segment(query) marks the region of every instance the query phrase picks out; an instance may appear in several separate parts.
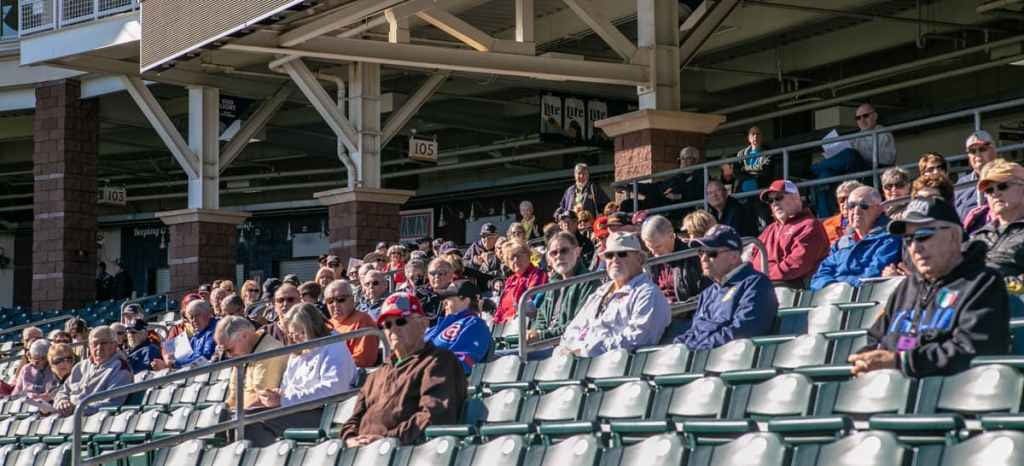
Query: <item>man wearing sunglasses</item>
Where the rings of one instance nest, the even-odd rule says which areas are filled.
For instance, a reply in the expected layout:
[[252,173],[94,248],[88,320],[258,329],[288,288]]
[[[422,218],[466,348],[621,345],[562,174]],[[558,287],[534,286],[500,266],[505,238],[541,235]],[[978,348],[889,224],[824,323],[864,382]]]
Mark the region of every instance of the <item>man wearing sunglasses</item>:
[[873,187],[863,186],[852,191],[848,198],[846,210],[851,228],[851,232],[841,237],[830,249],[829,254],[821,264],[811,280],[810,289],[816,291],[832,283],[847,283],[855,287],[860,285],[861,279],[881,276],[884,269],[891,264],[899,262],[901,255],[901,242],[900,238],[887,232],[886,228],[889,222],[881,203],[881,196]]
[[[977,188],[977,184],[984,167],[998,157],[994,139],[987,131],[979,130],[971,134],[967,139],[965,144],[968,155],[968,161],[972,170],[969,174],[960,177],[955,187],[955,205],[957,213],[962,220],[966,220],[972,210],[983,204],[982,194]],[[968,228],[969,234],[972,229]]]
[[[337,333],[348,333],[362,328],[375,327],[377,323],[366,313],[357,311],[352,284],[345,280],[336,280],[329,283],[324,293],[324,301],[329,313],[328,325]],[[375,336],[365,336],[360,338],[347,340],[346,343],[355,363],[359,367],[372,367],[377,364],[379,353],[379,339]]]
[[657,344],[671,320],[670,305],[662,292],[642,268],[646,259],[637,234],[616,232],[609,235],[602,255],[610,281],[600,286],[587,300],[566,328],[558,350],[565,351],[581,357],[594,357],[611,350],[622,348],[629,350]]
[[[599,281],[587,281],[576,283],[563,288],[545,292],[527,335],[529,341],[552,338],[561,336],[565,328],[574,317],[585,301],[597,287]],[[552,270],[550,280],[555,281],[568,279],[588,272],[588,268],[582,257],[582,250],[575,235],[561,230],[548,241],[546,251],[547,260]]]
[[712,280],[712,284],[702,291],[698,299],[698,306],[688,329],[676,338],[675,342],[685,344],[690,350],[706,350],[718,347],[738,338],[747,338],[765,334],[770,331],[777,313],[778,303],[770,279],[742,260],[742,242],[736,231],[727,225],[716,225],[709,230],[705,236],[691,241],[691,246],[700,248],[700,262],[703,273]]
[[369,314],[371,318],[376,318],[387,295],[387,286],[386,277],[383,272],[376,270],[369,270],[362,278],[362,288],[363,300],[358,307],[359,311]]
[[986,263],[997,270],[1011,282],[1020,282],[1024,273],[1024,166],[998,158],[984,167],[977,189],[986,195],[988,208],[994,218],[971,237],[984,242],[989,246],[986,258]]
[[795,288],[804,288],[805,281],[817,270],[818,265],[828,252],[829,245],[826,233],[822,225],[809,210],[804,207],[797,186],[789,180],[775,180],[760,196],[761,200],[769,205],[775,221],[766,228],[759,237],[767,250],[768,270],[760,270],[762,263],[759,250],[755,249],[752,254],[750,260],[758,271],[766,274],[775,284]]
[[903,217],[890,223],[889,232],[903,237],[906,252],[915,270],[895,290],[886,303],[883,313],[868,331],[868,345],[849,358],[854,376],[875,370],[893,368],[911,377],[955,374],[968,368],[973,357],[980,355],[1006,354],[1009,344],[1007,291],[1002,276],[984,264],[984,245],[974,241],[963,253],[961,249],[963,232],[954,208],[941,199],[916,198],[908,204]]
[[383,330],[393,357],[370,375],[359,392],[352,415],[341,428],[341,438],[349,448],[367,445],[383,437],[396,437],[401,444],[408,445],[421,440],[427,427],[434,424],[452,424],[459,420],[463,403],[466,399],[467,379],[460,361],[451,351],[439,348],[424,340],[428,322],[418,298],[408,293],[394,293],[386,299],[376,323]]

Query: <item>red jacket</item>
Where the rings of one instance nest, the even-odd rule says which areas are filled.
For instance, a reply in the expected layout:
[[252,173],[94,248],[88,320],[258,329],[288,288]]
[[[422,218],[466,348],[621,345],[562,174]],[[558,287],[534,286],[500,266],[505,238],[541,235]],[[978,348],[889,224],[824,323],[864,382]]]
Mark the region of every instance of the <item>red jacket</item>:
[[793,281],[808,278],[815,272],[819,264],[828,255],[829,245],[826,233],[821,223],[811,214],[810,210],[806,209],[784,223],[774,222],[763,231],[759,238],[767,250],[769,267],[767,272],[761,270],[760,252],[755,248],[751,256],[751,261],[756,269],[764,273],[773,281]]
[[529,289],[547,283],[547,277],[545,273],[531,264],[521,273],[514,273],[507,278],[498,305],[494,320],[497,323],[503,323],[513,319],[517,312],[516,307],[520,298]]

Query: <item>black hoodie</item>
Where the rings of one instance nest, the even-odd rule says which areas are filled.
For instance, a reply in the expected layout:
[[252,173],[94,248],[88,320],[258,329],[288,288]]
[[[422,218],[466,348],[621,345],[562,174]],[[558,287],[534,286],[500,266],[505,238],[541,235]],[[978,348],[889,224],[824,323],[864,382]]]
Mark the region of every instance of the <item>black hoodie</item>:
[[915,273],[898,286],[887,302],[885,312],[868,331],[868,345],[861,352],[878,348],[899,352],[898,366],[907,376],[918,377],[953,374],[968,369],[972,358],[977,355],[1005,354],[1009,348],[1009,326],[1008,297],[1004,281],[998,272],[984,265],[986,248],[982,243],[972,242],[964,254],[963,261],[946,276],[932,284]]

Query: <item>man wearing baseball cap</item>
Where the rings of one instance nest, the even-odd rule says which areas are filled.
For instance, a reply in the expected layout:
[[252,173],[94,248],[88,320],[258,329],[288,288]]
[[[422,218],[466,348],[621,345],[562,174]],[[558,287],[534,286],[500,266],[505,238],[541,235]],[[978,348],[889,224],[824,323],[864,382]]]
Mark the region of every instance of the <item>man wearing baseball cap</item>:
[[417,298],[411,294],[395,292],[386,299],[377,321],[392,352],[391,359],[371,374],[359,392],[353,413],[341,428],[341,438],[349,448],[364,446],[384,437],[396,437],[401,444],[408,445],[422,440],[424,431],[432,424],[450,424],[458,422],[466,395],[467,379],[459,359],[449,350],[438,348],[423,338],[429,323]]
[[977,183],[984,167],[997,158],[996,144],[991,134],[983,130],[978,130],[969,135],[965,143],[965,149],[968,155],[968,161],[973,171],[965,176],[960,177],[955,187],[955,207],[959,217],[963,220],[967,218],[969,213],[978,206],[983,204],[981,194],[977,188]]
[[469,246],[464,256],[464,262],[466,267],[475,269],[485,274],[493,275],[501,271],[501,266],[496,254],[495,248],[499,236],[497,226],[490,222],[482,224],[481,226],[479,239]]
[[967,369],[975,356],[1007,353],[1009,343],[1007,290],[999,272],[984,265],[985,246],[973,241],[965,252],[961,251],[963,231],[955,209],[943,200],[935,198],[915,198],[907,206],[902,218],[890,222],[888,231],[903,238],[906,257],[910,258],[914,271],[894,291],[887,301],[882,314],[868,331],[868,345],[849,357],[854,376],[878,369],[898,369],[911,378],[953,374]]
[[469,375],[474,365],[483,360],[489,350],[492,341],[489,327],[485,321],[479,317],[479,308],[480,290],[472,280],[458,280],[445,289],[439,291],[437,295],[444,300],[444,316],[439,318],[438,323],[429,329],[424,338],[438,348],[446,349],[454,353],[461,363],[466,375]]
[[558,349],[582,357],[595,357],[608,351],[621,348],[632,351],[640,347],[657,344],[671,320],[670,305],[662,292],[642,268],[647,257],[642,249],[638,235],[618,232],[609,235],[602,258],[607,265],[606,270],[610,280],[589,296],[582,307],[566,328]]
[[738,338],[750,338],[770,332],[777,313],[778,304],[771,281],[742,259],[742,244],[740,236],[732,227],[725,225],[715,225],[702,237],[690,241],[691,246],[699,249],[700,264],[703,274],[711,279],[713,283],[702,291],[698,299],[698,306],[688,330],[674,340],[685,345],[692,350],[706,350],[718,347]]
[[756,269],[765,274],[778,285],[801,289],[805,287],[805,283],[817,269],[819,264],[827,256],[829,246],[827,235],[822,225],[809,210],[804,207],[797,187],[792,181],[779,179],[774,182],[760,194],[761,200],[769,205],[775,221],[766,227],[759,237],[767,250],[768,270],[761,270],[760,250],[755,249],[750,258]]
[[578,216],[573,210],[560,210],[555,212],[555,218],[559,226],[559,230],[574,235],[581,248],[582,254],[582,259],[585,263],[589,264],[594,256],[595,248],[594,242],[581,232],[578,227]]
[[1024,274],[1024,166],[1001,159],[996,159],[985,166],[981,173],[981,178],[978,183],[978,190],[984,194],[993,220],[979,229],[971,238],[987,244],[989,248],[986,257],[987,265],[997,270],[1009,280],[1019,282]]

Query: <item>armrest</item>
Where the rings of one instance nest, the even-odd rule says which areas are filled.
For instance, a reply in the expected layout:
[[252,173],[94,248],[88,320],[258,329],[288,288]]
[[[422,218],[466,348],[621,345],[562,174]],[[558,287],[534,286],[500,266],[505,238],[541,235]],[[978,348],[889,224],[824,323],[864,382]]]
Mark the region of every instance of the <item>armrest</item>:
[[720,378],[727,383],[732,384],[743,384],[763,382],[779,374],[778,370],[772,369],[748,369],[744,370],[737,370],[725,372],[720,374]]
[[704,373],[688,373],[684,374],[675,374],[658,376],[653,379],[654,383],[658,386],[674,386],[683,385],[704,377]]
[[517,434],[522,435],[530,433],[532,429],[531,424],[525,423],[511,422],[513,423],[491,423],[481,426],[478,430],[480,435],[488,437],[496,437],[504,435]]
[[1024,356],[1020,355],[1002,355],[1000,356],[980,356],[974,357],[971,361],[971,366],[974,367],[983,365],[1000,364],[1010,366],[1019,369],[1024,368]]
[[990,415],[981,417],[980,422],[983,430],[989,431],[992,430],[1024,430],[1024,415],[1020,414],[1002,414],[998,415]]
[[813,417],[793,418],[773,419],[768,421],[767,429],[769,432],[788,433],[818,433],[823,432],[840,433],[854,430],[853,420],[844,416],[828,416],[826,417]]
[[752,343],[757,346],[762,346],[778,344],[787,342],[794,339],[798,337],[798,335],[789,334],[787,335],[775,335],[754,337],[750,339]]
[[877,415],[870,418],[869,423],[870,429],[886,430],[898,432],[949,432],[964,428],[963,418],[958,415]]
[[852,376],[852,365],[821,365],[817,366],[808,366],[795,368],[792,372],[804,375],[814,380],[822,380],[847,379]]
[[848,303],[834,304],[843,311],[853,311],[858,310],[869,309],[877,306],[879,304],[876,302],[856,302],[852,303]]
[[446,436],[450,436],[462,438],[471,436],[475,434],[476,430],[475,426],[467,424],[462,425],[448,425],[428,426],[425,432],[425,438],[430,439]]
[[590,433],[594,432],[599,430],[598,423],[591,421],[570,421],[566,422],[543,423],[538,427],[537,432],[543,435],[556,435],[561,436]]
[[640,377],[624,376],[616,376],[618,377],[613,377],[597,379],[592,380],[592,384],[596,387],[604,389],[605,388],[613,388],[628,382],[640,381]]
[[703,434],[707,435],[724,434],[741,434],[756,431],[757,427],[756,422],[752,420],[747,419],[745,420],[692,420],[683,422],[683,432],[690,434]]
[[667,421],[657,421],[632,420],[628,421],[612,421],[610,424],[610,431],[614,433],[645,433],[656,434],[675,431],[675,427],[674,423]]

